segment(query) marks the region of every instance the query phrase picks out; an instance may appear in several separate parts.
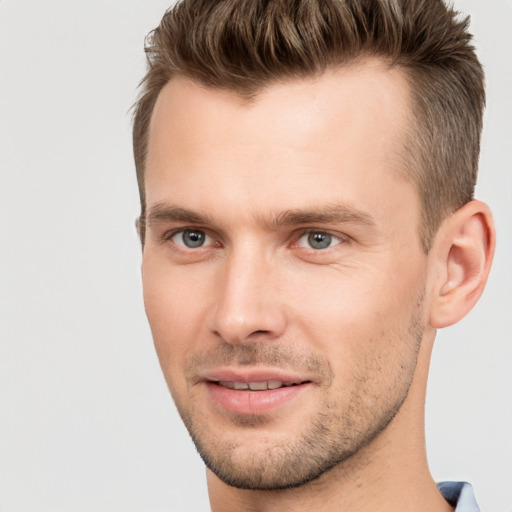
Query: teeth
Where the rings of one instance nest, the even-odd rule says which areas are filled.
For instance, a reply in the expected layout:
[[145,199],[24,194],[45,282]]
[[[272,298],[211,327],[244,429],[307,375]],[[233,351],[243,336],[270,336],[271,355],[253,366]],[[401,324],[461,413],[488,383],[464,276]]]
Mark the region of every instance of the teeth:
[[239,390],[248,390],[257,391],[270,390],[296,385],[296,383],[278,381],[276,380],[268,380],[270,381],[254,382],[242,382],[222,381],[218,381],[218,384],[225,388]]
[[254,391],[266,390],[268,389],[267,382],[256,382],[252,383],[249,383],[249,389],[253,390]]
[[234,389],[234,384],[233,382],[225,381],[220,381],[217,383],[223,387],[231,389]]

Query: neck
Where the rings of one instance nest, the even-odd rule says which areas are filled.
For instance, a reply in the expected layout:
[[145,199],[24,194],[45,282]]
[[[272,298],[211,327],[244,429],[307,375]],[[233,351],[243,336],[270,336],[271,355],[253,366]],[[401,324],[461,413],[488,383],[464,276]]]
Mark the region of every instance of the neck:
[[296,512],[310,511],[323,512],[345,511],[350,512],[376,511],[381,512],[450,512],[454,509],[442,498],[429,471],[426,457],[424,427],[424,412],[425,392],[428,364],[421,364],[431,354],[420,354],[417,371],[407,398],[395,418],[380,435],[348,460],[337,466],[309,484],[293,489],[274,491],[259,491],[239,489],[228,486],[208,469],[207,476],[209,495],[212,512],[267,512],[292,510]]

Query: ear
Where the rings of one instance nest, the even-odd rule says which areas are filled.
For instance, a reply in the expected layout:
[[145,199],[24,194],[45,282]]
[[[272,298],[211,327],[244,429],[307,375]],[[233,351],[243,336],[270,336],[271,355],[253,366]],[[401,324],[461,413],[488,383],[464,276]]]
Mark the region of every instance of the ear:
[[141,226],[140,217],[138,217],[135,221],[135,225],[138,237],[139,237],[139,241],[141,237]]
[[449,216],[440,227],[432,248],[435,268],[435,274],[430,313],[430,323],[435,328],[441,328],[454,324],[465,316],[473,307],[481,296],[488,277],[495,249],[495,230],[491,212],[488,206],[481,201],[473,200],[462,207]]
[[138,217],[135,222],[136,231],[140,241],[142,250],[144,249],[144,235],[145,235],[144,231],[144,227],[140,217]]

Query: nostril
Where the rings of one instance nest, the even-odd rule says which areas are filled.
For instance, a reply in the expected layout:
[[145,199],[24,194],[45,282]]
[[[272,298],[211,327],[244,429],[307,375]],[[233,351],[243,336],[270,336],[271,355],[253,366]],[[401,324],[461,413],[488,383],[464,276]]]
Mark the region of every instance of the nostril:
[[265,302],[259,303],[253,301],[248,305],[244,305],[242,300],[235,301],[236,297],[218,304],[212,308],[209,320],[209,330],[216,338],[230,344],[245,344],[250,341],[255,342],[264,342],[277,339],[282,335],[286,328],[286,318],[283,310]]

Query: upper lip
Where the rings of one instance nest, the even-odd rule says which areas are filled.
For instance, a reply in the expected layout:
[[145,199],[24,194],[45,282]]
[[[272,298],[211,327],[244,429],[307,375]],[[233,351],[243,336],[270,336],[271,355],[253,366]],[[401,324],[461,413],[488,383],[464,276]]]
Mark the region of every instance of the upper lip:
[[279,381],[298,384],[305,382],[310,382],[313,380],[310,375],[300,374],[286,370],[271,368],[257,368],[247,369],[229,368],[221,368],[206,370],[199,374],[199,381],[205,381],[216,382],[220,381],[227,382],[240,382],[245,383],[271,381]]

